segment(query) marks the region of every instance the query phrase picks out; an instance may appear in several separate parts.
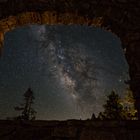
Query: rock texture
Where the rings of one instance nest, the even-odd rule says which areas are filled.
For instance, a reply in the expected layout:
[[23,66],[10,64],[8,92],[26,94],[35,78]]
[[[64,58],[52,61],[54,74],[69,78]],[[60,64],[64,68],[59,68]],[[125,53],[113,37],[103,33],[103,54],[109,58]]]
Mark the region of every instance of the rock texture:
[[104,29],[112,32],[120,38],[122,42],[122,45],[125,51],[127,61],[130,67],[129,71],[131,79],[129,81],[131,88],[133,91],[136,102],[135,104],[138,110],[138,115],[140,119],[140,1],[138,0],[76,0],[18,0],[2,0],[0,3],[0,50],[2,51],[3,42],[5,33],[17,27],[23,26],[27,24],[67,24],[65,25],[72,24],[77,24],[100,27]]
[[135,121],[119,121],[121,122],[113,121],[92,121],[88,120],[84,121],[76,120],[70,120],[66,121],[40,121],[28,122],[8,121],[0,121],[0,139],[3,140],[139,140],[140,136],[140,123],[139,121],[133,122]]

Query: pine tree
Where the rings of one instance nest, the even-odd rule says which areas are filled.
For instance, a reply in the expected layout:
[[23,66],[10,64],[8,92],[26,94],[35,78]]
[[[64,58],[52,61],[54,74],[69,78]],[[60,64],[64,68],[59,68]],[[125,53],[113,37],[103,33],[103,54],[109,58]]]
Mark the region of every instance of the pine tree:
[[120,102],[120,98],[113,90],[110,95],[107,96],[108,99],[107,100],[105,105],[103,105],[104,109],[104,112],[100,112],[98,118],[103,119],[101,120],[105,119],[118,120],[120,120],[125,119],[123,107],[121,103]]
[[118,94],[116,94],[113,90],[110,95],[107,96],[107,100],[105,105],[103,105],[104,109],[104,111],[99,113],[98,118],[102,120],[106,119],[121,120],[136,120],[137,118],[136,113],[137,115],[137,110],[135,109],[134,104],[135,101],[133,97],[132,91],[128,88],[126,91],[126,95],[125,97],[121,99]]
[[36,111],[32,108],[32,104],[34,103],[33,100],[35,99],[33,93],[33,92],[29,87],[28,90],[24,93],[23,97],[24,95],[24,100],[25,102],[19,106],[16,106],[15,109],[17,111],[22,111],[21,115],[17,117],[17,119],[26,120],[34,120],[35,118]]
[[127,88],[125,92],[125,97],[124,98],[120,100],[120,102],[123,106],[125,118],[128,120],[137,120],[137,110],[136,110],[134,105],[135,101],[135,99],[134,99],[132,91],[131,92],[130,88]]

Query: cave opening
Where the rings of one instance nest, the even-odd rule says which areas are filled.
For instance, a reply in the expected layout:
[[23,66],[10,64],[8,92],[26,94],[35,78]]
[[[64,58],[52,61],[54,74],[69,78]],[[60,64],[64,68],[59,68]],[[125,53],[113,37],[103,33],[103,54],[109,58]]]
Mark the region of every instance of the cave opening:
[[100,28],[76,25],[26,25],[28,26],[21,27],[6,33],[4,43],[4,48],[2,56],[0,60],[0,76],[2,80],[0,81],[1,103],[0,109],[2,113],[0,118],[12,117],[16,115],[13,108],[14,106],[22,101],[22,96],[28,87],[31,87],[35,94],[35,102],[34,106],[37,111],[37,119],[49,120],[82,119],[86,119],[91,118],[92,113],[98,114],[99,112],[103,110],[102,106],[104,103],[107,95],[114,89],[119,95],[123,97],[128,86],[124,83],[129,79],[128,69],[128,65],[125,58],[123,50],[121,46],[121,42],[117,36]]

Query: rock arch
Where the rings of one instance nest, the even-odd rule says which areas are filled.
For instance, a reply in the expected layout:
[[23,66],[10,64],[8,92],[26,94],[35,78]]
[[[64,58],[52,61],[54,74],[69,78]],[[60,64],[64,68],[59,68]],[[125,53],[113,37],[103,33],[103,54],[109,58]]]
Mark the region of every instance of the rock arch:
[[126,58],[129,65],[129,72],[131,80],[129,81],[132,91],[133,89],[134,96],[136,100],[135,104],[138,111],[138,115],[140,119],[140,46],[140,13],[140,1],[136,0],[81,0],[77,1],[73,0],[1,0],[0,3],[0,50],[2,51],[4,36],[6,32],[18,27],[28,24],[67,24],[65,25],[72,24],[77,24],[100,27],[109,30],[115,34],[121,39],[122,45],[124,49]]

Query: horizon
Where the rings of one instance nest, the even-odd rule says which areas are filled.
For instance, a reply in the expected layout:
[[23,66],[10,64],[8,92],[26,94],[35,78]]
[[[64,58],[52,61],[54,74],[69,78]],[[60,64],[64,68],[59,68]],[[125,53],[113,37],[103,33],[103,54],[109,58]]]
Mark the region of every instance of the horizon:
[[[11,117],[17,114],[14,110],[14,106],[15,106],[23,102],[23,95],[27,88],[31,87],[35,94],[35,107],[37,111],[37,119],[51,119],[55,118],[58,120],[69,119],[86,119],[90,118],[93,111],[96,115],[103,110],[102,106],[104,103],[107,95],[114,89],[119,95],[123,96],[127,87],[129,87],[123,82],[129,79],[128,70],[128,65],[124,56],[120,40],[110,32],[105,31],[101,29],[92,27],[75,25],[68,26],[60,25],[53,26],[45,25],[40,26],[38,25],[27,25],[29,26],[22,27],[6,33],[4,43],[4,51],[0,61],[0,68],[1,66],[0,75],[3,78],[0,82],[0,97],[2,101],[0,109],[2,113],[1,117]],[[80,74],[89,68],[88,72],[86,73],[89,77]],[[84,84],[81,83],[83,79]],[[45,43],[44,46],[41,44]]]

